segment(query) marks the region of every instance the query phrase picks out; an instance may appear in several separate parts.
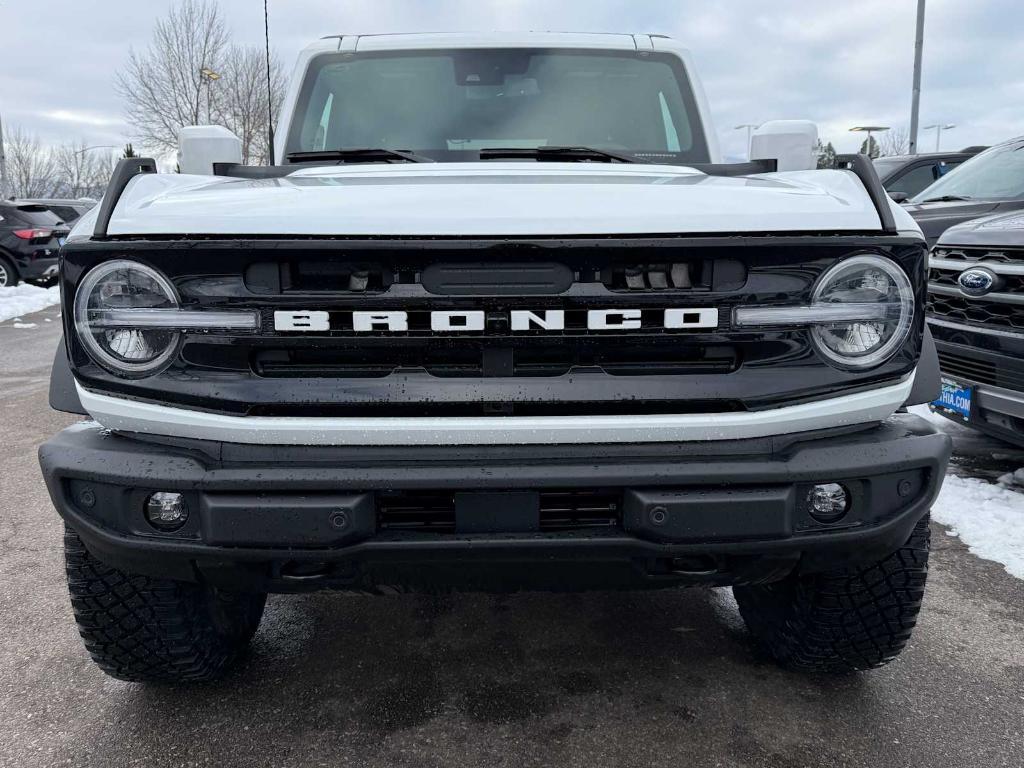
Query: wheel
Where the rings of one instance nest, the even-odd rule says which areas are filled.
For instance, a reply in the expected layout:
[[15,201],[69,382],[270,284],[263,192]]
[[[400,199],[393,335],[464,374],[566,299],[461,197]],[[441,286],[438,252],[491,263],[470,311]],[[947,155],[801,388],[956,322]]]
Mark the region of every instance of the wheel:
[[4,256],[0,255],[0,287],[11,287],[16,285],[21,281],[17,271],[10,260]]
[[743,619],[756,641],[775,661],[789,668],[811,672],[846,673],[881,667],[896,658],[907,644],[921,608],[926,584],[930,543],[929,518],[927,514],[917,525],[906,544],[881,560],[865,566],[809,575],[794,574],[779,582],[766,585],[735,587],[733,591]]
[[229,593],[200,585],[152,578],[115,569],[104,564],[90,554],[77,534],[65,527],[64,547],[68,585],[75,618],[86,648],[94,660],[108,675],[123,680],[137,682],[200,682],[214,680],[224,675],[241,656],[258,627],[266,600],[266,594]]

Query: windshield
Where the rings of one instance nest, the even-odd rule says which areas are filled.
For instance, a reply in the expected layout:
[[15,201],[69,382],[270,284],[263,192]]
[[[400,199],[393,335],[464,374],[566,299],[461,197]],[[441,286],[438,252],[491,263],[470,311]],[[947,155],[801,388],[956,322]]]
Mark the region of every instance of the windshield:
[[462,50],[452,51],[321,56],[312,63],[287,141],[287,153],[363,148],[402,149],[438,161],[477,161],[482,148],[586,147],[612,151],[649,162],[689,163],[710,161],[693,93],[681,62],[674,56],[656,54],[641,58],[634,53],[557,50]]
[[881,179],[906,164],[906,161],[901,159],[874,159],[874,164],[878,175]]
[[31,226],[36,227],[52,227],[60,224],[63,220],[48,209],[42,206],[36,205],[16,205],[10,212],[11,217]]
[[1024,199],[1024,143],[1015,143],[991,149],[962,164],[922,191],[911,202],[918,203],[933,199],[946,198],[974,199],[991,201]]

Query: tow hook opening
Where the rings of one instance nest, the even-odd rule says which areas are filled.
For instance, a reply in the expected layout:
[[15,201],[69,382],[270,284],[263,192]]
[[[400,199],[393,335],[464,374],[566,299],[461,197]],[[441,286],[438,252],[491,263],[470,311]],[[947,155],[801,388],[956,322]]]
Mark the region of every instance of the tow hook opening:
[[281,580],[296,582],[308,582],[326,578],[331,575],[333,568],[332,564],[325,562],[318,562],[288,561],[281,564],[278,576]]
[[698,576],[713,576],[723,571],[723,567],[717,558],[709,555],[696,555],[672,558],[668,560],[668,573],[675,575]]

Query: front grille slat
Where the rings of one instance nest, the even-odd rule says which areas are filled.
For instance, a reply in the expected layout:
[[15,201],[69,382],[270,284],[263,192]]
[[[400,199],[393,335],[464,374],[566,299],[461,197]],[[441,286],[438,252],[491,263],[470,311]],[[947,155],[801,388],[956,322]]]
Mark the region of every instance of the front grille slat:
[[[614,528],[621,525],[621,490],[582,490],[544,491],[540,492],[540,532],[550,533]],[[378,528],[383,532],[406,533],[455,534],[455,492],[419,491],[392,491],[378,494]]]
[[405,344],[397,338],[388,344],[365,345],[355,350],[339,342],[326,342],[318,348],[283,348],[257,351],[253,356],[252,367],[257,375],[267,378],[383,378],[402,370],[421,370],[440,378],[480,378],[490,375],[484,361],[489,350],[507,349],[511,362],[510,370],[501,372],[507,377],[558,377],[577,371],[594,370],[613,376],[722,374],[734,372],[740,364],[739,354],[731,345],[684,344],[681,340],[667,343],[638,338],[624,344],[622,340],[588,338],[574,344],[556,343],[548,340],[518,343],[515,347],[504,347],[505,341],[449,341],[432,346]]
[[[966,248],[950,249],[938,248],[933,252],[929,265],[929,293],[927,311],[933,317],[962,324],[1024,332],[1024,251],[1006,250],[997,251],[981,248]],[[1000,283],[995,291],[982,297],[969,297],[960,292],[958,282],[961,272],[972,267],[985,267],[998,276]]]
[[1017,366],[1000,363],[976,357],[964,355],[944,349],[938,349],[938,356],[942,373],[954,379],[961,379],[974,383],[1024,391],[1024,365]]

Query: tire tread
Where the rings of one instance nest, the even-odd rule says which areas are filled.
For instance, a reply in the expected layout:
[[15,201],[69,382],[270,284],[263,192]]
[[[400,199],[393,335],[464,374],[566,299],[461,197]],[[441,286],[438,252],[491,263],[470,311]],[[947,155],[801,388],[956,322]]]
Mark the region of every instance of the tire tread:
[[[138,682],[199,682],[218,679],[237,662],[258,627],[267,596],[217,593],[201,585],[177,582],[124,572],[104,564],[93,556],[73,529],[65,528],[64,544],[67,580],[74,615],[85,646],[93,659],[108,675],[123,680]],[[211,602],[219,600],[223,609],[219,620],[212,615]]]
[[927,514],[916,526],[904,546],[877,562],[864,566],[811,575],[795,574],[775,584],[733,588],[744,621],[755,639],[774,660],[787,667],[804,671],[828,673],[847,673],[878,668],[894,660],[906,647],[916,623],[924,598],[930,546],[930,518]]

